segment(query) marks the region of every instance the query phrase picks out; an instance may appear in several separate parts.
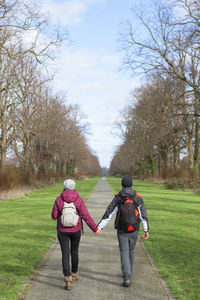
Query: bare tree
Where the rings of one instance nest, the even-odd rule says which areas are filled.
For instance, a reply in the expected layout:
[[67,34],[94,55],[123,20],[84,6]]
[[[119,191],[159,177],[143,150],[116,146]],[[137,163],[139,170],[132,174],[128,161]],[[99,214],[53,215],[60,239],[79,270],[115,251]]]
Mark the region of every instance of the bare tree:
[[42,81],[40,73],[38,69],[37,63],[33,61],[32,57],[25,55],[27,56],[20,56],[16,59],[17,63],[13,72],[13,80],[12,89],[14,100],[17,104],[14,111],[12,115],[10,116],[13,124],[12,146],[15,153],[21,166],[23,173],[26,174],[30,168],[30,164],[31,156],[33,152],[33,142],[34,138],[37,134],[37,128],[38,120],[36,117],[37,112],[39,108],[40,91],[45,80]]
[[46,78],[42,73],[40,65],[46,67],[49,59],[53,59],[55,54],[54,50],[58,48],[63,41],[67,41],[68,37],[66,33],[61,32],[57,26],[49,26],[49,20],[41,11],[40,7],[36,1],[28,0],[0,0],[0,117],[0,168],[6,164],[6,157],[9,147],[13,150],[16,156],[22,172],[28,179],[28,174],[31,173],[36,176],[42,173],[65,174],[85,173],[90,174],[97,174],[101,168],[97,158],[88,147],[85,135],[85,128],[80,121],[80,111],[78,107],[66,104],[66,98],[64,94],[53,93],[48,84],[50,78]]
[[[49,22],[48,17],[41,13],[41,9],[39,5],[36,1],[26,0],[0,0],[0,35],[1,39],[0,46],[0,52],[5,54],[14,59],[16,56],[28,53],[32,55],[40,63],[44,61],[48,58],[53,58],[54,56],[53,47],[59,47],[63,41],[68,39],[66,32],[60,32],[58,27],[51,30],[49,26]],[[7,35],[10,37],[9,42],[7,39],[6,43],[2,41],[2,36]],[[15,51],[10,51],[10,44],[15,43]]]
[[[42,63],[45,68],[48,58],[53,59],[55,53],[53,50],[58,49],[62,42],[67,39],[67,35],[55,27],[52,29],[47,25],[49,25],[47,16],[41,13],[39,5],[31,0],[0,0],[0,72],[1,76],[0,81],[0,158],[1,166],[6,165],[6,153],[10,145],[12,139],[11,134],[13,129],[12,114],[18,104],[18,102],[22,95],[17,95],[16,83],[17,81],[18,93],[20,89],[20,77],[18,64],[22,65],[20,61],[27,59],[27,63],[29,64],[28,60],[32,59],[32,63]],[[30,83],[29,86],[29,90],[26,86],[26,93],[33,93],[30,88]],[[27,99],[33,96],[26,95]]]
[[121,153],[123,148],[123,153],[126,153],[124,161],[128,161],[128,172],[133,173],[139,171],[141,174],[154,176],[156,173],[161,175],[161,169],[166,170],[169,164],[174,165],[174,170],[178,170],[180,166],[180,153],[186,147],[185,140],[186,129],[183,119],[183,113],[185,106],[184,97],[182,97],[182,88],[178,80],[177,82],[172,78],[162,78],[161,74],[154,74],[149,80],[149,82],[142,86],[133,93],[133,103],[126,107],[118,124],[120,130],[122,129],[123,146],[118,152],[116,157],[122,157]]
[[15,66],[12,61],[9,57],[5,56],[0,53],[0,78],[1,76],[0,83],[0,168],[3,168],[6,164],[6,154],[9,146],[10,146],[12,139],[12,130],[13,126],[11,118],[11,116],[17,104],[12,96],[11,83]]
[[[199,146],[199,128],[200,106],[200,65],[199,28],[199,19],[200,13],[198,1],[193,0],[174,0],[165,5],[162,3],[157,3],[153,11],[152,15],[148,16],[142,11],[136,13],[136,17],[140,22],[142,30],[144,30],[143,34],[137,31],[130,22],[127,23],[121,39],[123,49],[125,53],[124,61],[124,65],[135,72],[136,71],[147,73],[158,71],[162,74],[166,74],[182,83],[182,90],[185,97],[185,104],[188,103],[187,109],[185,109],[185,126],[187,123],[187,133],[188,155],[190,162],[190,167],[193,172],[198,172],[199,160],[200,155]],[[180,8],[184,13],[180,16],[176,11]]]

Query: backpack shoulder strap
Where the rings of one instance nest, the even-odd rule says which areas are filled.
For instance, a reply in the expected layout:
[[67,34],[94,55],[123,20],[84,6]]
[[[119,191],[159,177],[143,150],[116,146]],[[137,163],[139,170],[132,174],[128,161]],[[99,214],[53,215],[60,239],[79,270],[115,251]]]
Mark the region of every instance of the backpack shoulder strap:
[[[83,223],[83,219],[80,211],[76,208],[76,210],[81,219],[81,224],[82,232],[84,235],[84,228]],[[80,196],[77,198],[82,198]],[[76,206],[75,205],[75,207],[76,207]]]
[[117,198],[118,203],[118,207],[119,209],[124,202],[124,198],[122,196],[121,197],[119,193],[115,195],[115,198]]

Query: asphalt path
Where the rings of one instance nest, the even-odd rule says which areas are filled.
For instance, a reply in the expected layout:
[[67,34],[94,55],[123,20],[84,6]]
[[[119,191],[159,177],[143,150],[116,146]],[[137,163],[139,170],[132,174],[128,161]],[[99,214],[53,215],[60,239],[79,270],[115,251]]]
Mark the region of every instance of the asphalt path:
[[[173,298],[164,280],[158,276],[158,272],[151,258],[146,251],[143,242],[138,240],[136,247],[134,270],[131,287],[127,288],[122,286],[123,280],[121,276],[120,258],[116,232],[114,228],[114,216],[101,235],[96,236],[84,222],[84,233],[81,238],[79,253],[79,269],[80,279],[76,282],[72,282],[72,289],[68,291],[64,289],[64,283],[61,262],[61,254],[60,247],[57,241],[50,251],[41,272],[33,282],[31,287],[24,300],[54,300],[58,299],[83,300],[109,300],[113,299],[118,300],[123,300],[127,299],[136,300],[164,300]],[[91,196],[87,201],[86,204],[91,215],[96,223],[100,220],[107,206],[113,198],[113,195],[110,186],[106,180],[106,178],[102,178],[96,186]]]

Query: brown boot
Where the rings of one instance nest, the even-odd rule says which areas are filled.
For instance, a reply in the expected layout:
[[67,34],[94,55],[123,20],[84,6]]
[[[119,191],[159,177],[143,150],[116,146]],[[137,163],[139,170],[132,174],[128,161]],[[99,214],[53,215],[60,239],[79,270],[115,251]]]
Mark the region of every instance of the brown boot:
[[71,289],[72,277],[73,276],[65,276],[64,281],[65,279],[65,288],[66,290],[70,290]]
[[75,281],[79,279],[79,275],[78,272],[76,273],[72,273],[72,281]]

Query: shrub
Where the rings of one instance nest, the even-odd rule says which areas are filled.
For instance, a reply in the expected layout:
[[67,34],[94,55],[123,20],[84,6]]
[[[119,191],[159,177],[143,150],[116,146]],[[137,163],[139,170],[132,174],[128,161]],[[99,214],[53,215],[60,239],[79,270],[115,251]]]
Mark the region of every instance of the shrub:
[[36,177],[33,173],[31,169],[27,169],[26,173],[21,172],[20,168],[19,168],[14,165],[7,165],[4,169],[0,170],[0,189],[4,190],[13,189],[17,187],[26,186],[30,186],[38,188],[50,185],[55,184],[55,182],[60,182],[64,175],[60,174],[56,174],[51,170],[46,174],[41,174]]
[[161,177],[165,179],[168,178],[187,178],[191,176],[191,174],[189,170],[190,169],[184,168],[182,166],[179,168],[175,169],[173,165],[170,165],[162,169],[161,176]]
[[21,184],[23,180],[20,170],[15,166],[11,165],[8,165],[6,168],[0,171],[0,188],[12,188],[16,186]]
[[175,189],[175,190],[179,189],[184,190],[188,189],[197,190],[198,192],[200,184],[200,179],[186,178],[180,179],[182,178],[174,178],[172,179],[167,181],[165,184],[168,189]]

